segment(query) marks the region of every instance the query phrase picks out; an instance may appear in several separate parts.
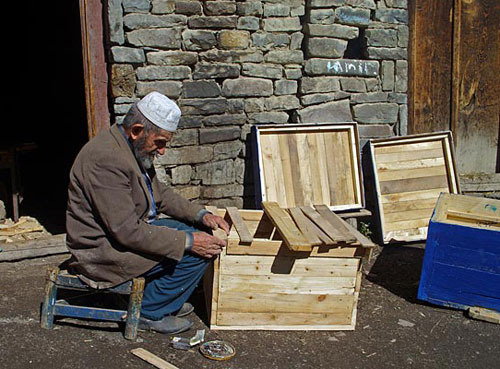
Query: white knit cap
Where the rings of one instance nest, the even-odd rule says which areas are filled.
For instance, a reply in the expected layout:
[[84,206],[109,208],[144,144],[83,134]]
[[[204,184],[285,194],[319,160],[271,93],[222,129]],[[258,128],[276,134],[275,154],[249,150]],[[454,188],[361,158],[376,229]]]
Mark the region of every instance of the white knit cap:
[[160,93],[153,91],[145,96],[137,103],[137,107],[143,115],[155,125],[165,130],[172,132],[176,130],[181,114],[179,107],[172,100]]

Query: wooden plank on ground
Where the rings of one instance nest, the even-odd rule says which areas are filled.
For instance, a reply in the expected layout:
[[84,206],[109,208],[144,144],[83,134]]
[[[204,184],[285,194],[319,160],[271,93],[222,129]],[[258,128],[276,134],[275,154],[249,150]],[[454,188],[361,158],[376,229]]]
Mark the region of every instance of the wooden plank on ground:
[[248,228],[242,218],[237,208],[235,207],[227,207],[226,209],[237,232],[240,238],[241,244],[251,244],[253,240],[253,236],[250,233]]
[[346,222],[341,218],[330,210],[326,205],[315,205],[315,208],[318,213],[338,230],[345,238],[345,243],[352,243],[356,242],[356,238],[352,235],[350,231],[345,225]]
[[309,206],[302,206],[300,208],[307,217],[313,222],[332,239],[334,243],[343,242],[347,242],[350,238],[345,236],[342,232],[335,228],[330,222],[325,219],[313,208]]
[[472,318],[485,321],[492,323],[500,324],[500,312],[495,311],[490,309],[487,309],[479,307],[471,307],[468,311],[469,316]]
[[262,206],[266,214],[278,230],[286,244],[292,251],[312,251],[312,246],[296,226],[290,215],[275,202],[262,202]]
[[172,364],[171,364],[157,356],[146,350],[142,348],[135,348],[130,351],[132,354],[151,364],[157,368],[162,369],[179,369],[178,367]]
[[2,244],[1,246],[3,250],[0,254],[0,261],[11,261],[23,259],[65,253],[69,252],[66,245],[66,234],[60,234],[58,235],[50,236],[33,240],[9,243]]

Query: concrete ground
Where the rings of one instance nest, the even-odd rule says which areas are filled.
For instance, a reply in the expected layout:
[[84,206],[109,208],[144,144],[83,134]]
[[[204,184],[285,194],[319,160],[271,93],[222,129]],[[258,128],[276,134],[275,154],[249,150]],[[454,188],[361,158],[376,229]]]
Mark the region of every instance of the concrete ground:
[[[169,338],[163,335],[147,332],[140,333],[140,342],[133,343],[122,338],[121,328],[115,323],[84,322],[70,319],[58,320],[53,330],[41,330],[39,323],[39,311],[44,289],[45,268],[50,265],[56,265],[67,257],[62,255],[0,264],[0,368],[102,368],[117,369],[154,367],[129,353],[132,348],[141,347],[157,355],[182,369],[195,368],[237,368],[241,369],[304,368],[428,368],[471,368],[486,369],[499,367],[500,341],[500,325],[469,319],[463,312],[429,305],[416,300],[424,249],[422,244],[378,247],[363,277],[359,303],[357,325],[354,331],[285,332],[271,331],[210,331],[205,324],[206,318],[202,292],[198,289],[192,297],[197,313],[191,316],[195,323],[195,329],[207,328],[207,339],[224,339],[236,346],[237,354],[233,359],[223,362],[212,361],[202,356],[196,348],[186,351],[176,350],[169,346]],[[183,335],[189,337],[195,334],[193,330]]]

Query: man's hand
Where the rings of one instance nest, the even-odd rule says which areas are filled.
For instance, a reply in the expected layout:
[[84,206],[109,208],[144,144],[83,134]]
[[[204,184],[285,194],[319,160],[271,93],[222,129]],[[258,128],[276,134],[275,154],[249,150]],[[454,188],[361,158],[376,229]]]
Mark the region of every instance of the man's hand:
[[226,246],[226,241],[222,240],[217,237],[208,234],[204,232],[196,232],[192,234],[193,236],[193,245],[191,249],[191,252],[205,258],[211,258],[221,253],[222,249]]
[[217,215],[215,215],[211,213],[207,213],[203,216],[202,221],[202,223],[206,226],[212,228],[210,229],[216,230],[219,228],[223,229],[226,233],[226,235],[229,235],[230,229],[230,228],[227,222],[221,217]]

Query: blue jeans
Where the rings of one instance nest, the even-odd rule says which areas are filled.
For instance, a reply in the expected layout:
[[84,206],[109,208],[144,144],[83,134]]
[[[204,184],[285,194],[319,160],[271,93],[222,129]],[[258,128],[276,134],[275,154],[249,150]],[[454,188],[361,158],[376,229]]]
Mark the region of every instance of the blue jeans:
[[[188,299],[203,276],[210,260],[202,258],[190,253],[185,253],[182,259],[178,262],[172,259],[164,259],[150,270],[143,275],[146,281],[143,297],[141,312],[141,316],[153,320],[159,320],[168,315],[177,312]],[[197,232],[199,230],[182,222],[172,219],[159,219],[151,223],[156,226],[163,226],[189,232]]]

